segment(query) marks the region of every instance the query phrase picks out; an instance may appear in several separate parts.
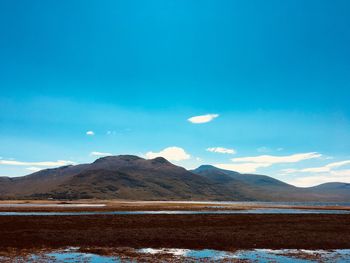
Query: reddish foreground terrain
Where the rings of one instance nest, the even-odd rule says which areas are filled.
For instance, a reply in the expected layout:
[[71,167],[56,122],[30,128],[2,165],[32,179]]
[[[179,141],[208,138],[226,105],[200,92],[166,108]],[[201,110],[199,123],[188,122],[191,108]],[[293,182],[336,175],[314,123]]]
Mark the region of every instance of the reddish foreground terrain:
[[145,247],[164,248],[188,248],[199,249],[208,248],[224,250],[231,250],[239,248],[292,248],[317,249],[350,248],[350,215],[330,215],[315,214],[301,215],[293,214],[267,214],[223,215],[217,214],[215,215],[86,215],[64,216],[0,216],[0,250],[6,250],[11,248],[20,249],[43,248],[55,248],[73,246],[85,248],[92,247],[126,247],[141,248]]

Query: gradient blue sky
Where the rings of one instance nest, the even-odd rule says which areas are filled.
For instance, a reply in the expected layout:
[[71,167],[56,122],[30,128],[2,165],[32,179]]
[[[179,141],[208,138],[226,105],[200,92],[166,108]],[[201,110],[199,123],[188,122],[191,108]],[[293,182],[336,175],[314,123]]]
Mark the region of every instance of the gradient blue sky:
[[[64,164],[61,160],[78,163],[89,162],[98,157],[98,153],[123,154],[136,154],[144,156],[167,155],[175,163],[190,168],[206,163],[246,172],[264,173],[294,184],[305,186],[331,181],[350,181],[350,96],[350,1],[297,0],[277,1],[272,0],[210,1],[173,0],[145,1],[34,1],[0,1],[0,176],[20,176],[38,169]],[[200,124],[191,123],[188,118],[206,114],[219,114],[213,121]],[[211,152],[206,149],[216,147],[234,149],[234,153]],[[93,131],[95,135],[87,135],[86,131]],[[179,147],[160,152],[169,147]]]

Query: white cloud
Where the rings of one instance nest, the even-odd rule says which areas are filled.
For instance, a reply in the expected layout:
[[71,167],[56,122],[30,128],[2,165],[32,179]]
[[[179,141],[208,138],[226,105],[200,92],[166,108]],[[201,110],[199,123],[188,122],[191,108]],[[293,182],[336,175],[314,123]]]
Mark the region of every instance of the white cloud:
[[113,154],[105,152],[100,152],[94,151],[89,154],[92,156],[110,156]]
[[213,147],[205,149],[210,152],[220,153],[227,154],[235,154],[236,152],[236,150],[232,149],[230,149],[222,147]]
[[158,157],[163,157],[168,160],[171,161],[180,161],[189,159],[191,157],[183,148],[172,146],[174,147],[168,147],[159,152],[151,152],[153,151],[148,152],[145,154],[146,158],[151,159]]
[[327,166],[320,167],[316,167],[301,169],[297,170],[299,169],[294,169],[295,171],[293,172],[307,172],[314,173],[329,172],[331,169],[331,167],[330,167],[326,165]]
[[92,130],[88,131],[87,130],[86,135],[90,136],[94,136],[95,135],[94,131],[90,131]]
[[[323,166],[307,168],[299,169],[284,169],[280,171],[285,175],[290,174],[300,174],[297,178],[291,180],[288,182],[297,186],[307,187],[329,182],[341,182],[350,183],[350,169],[337,169],[344,166],[350,165],[350,160],[346,160],[344,161],[334,162],[327,164]],[[302,176],[301,174],[314,174],[315,175]]]
[[214,166],[215,166],[222,169],[234,171],[241,173],[255,173],[258,168],[269,167],[270,165],[271,164],[257,163],[241,163],[239,164],[214,164]]
[[308,187],[318,185],[323,183],[336,182],[350,183],[350,171],[349,169],[347,170],[331,171],[330,173],[317,175],[318,176],[311,176],[299,177],[292,180],[288,181],[288,183],[301,187]]
[[[281,156],[263,155],[251,157],[246,157],[234,158],[230,160],[235,163],[223,164],[216,164],[219,168],[236,171],[243,173],[254,173],[259,168],[269,167],[275,164],[286,163],[294,163],[310,159],[318,158],[322,156],[321,154],[314,152],[304,153],[296,154],[285,156]],[[289,172],[291,171],[286,171]]]
[[196,124],[206,123],[211,121],[216,118],[219,117],[219,114],[205,114],[207,115],[194,116],[188,119],[189,122]]
[[299,171],[297,170],[299,169],[288,168],[287,169],[283,169],[279,172],[282,172],[282,174],[287,175],[287,174],[291,174]]
[[303,172],[317,172],[315,173],[322,172],[329,172],[336,168],[343,166],[348,165],[350,164],[350,160],[345,160],[347,161],[343,161],[330,163],[324,166],[318,167],[307,168],[300,170]]
[[344,160],[346,161],[333,162],[323,166],[317,167],[306,168],[300,169],[283,169],[282,172],[286,174],[297,173],[325,173],[330,172],[337,168],[348,165],[350,165],[350,160]]
[[53,167],[69,165],[75,164],[75,162],[64,160],[53,161],[35,162],[27,162],[11,160],[0,160],[0,165],[4,165],[23,166],[36,166],[49,167]]
[[305,160],[317,158],[321,157],[322,155],[316,152],[312,152],[308,153],[304,153],[296,154],[285,156],[281,156],[263,155],[251,157],[243,157],[230,159],[234,162],[263,163],[273,165],[271,164],[286,163],[294,163],[299,162]]

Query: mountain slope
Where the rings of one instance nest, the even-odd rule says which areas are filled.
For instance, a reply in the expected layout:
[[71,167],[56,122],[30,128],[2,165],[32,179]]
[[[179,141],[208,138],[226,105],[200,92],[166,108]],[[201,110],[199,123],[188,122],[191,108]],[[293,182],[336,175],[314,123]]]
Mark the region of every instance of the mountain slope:
[[344,200],[350,201],[350,184],[348,183],[332,182],[334,183],[326,183],[316,186],[308,188],[308,190],[314,193],[321,194],[327,193],[327,194],[332,196],[334,199],[338,198]]
[[221,169],[210,165],[203,165],[192,171],[190,171],[196,174],[201,175],[216,181],[220,181],[224,178],[229,178],[243,182],[249,184],[257,186],[261,186],[261,187],[265,185],[269,187],[278,187],[291,188],[295,188],[294,186],[290,185],[278,180],[268,176],[263,175],[251,174],[243,174],[233,171]]
[[350,184],[338,183],[330,183],[308,188],[301,188],[293,186],[268,176],[253,174],[241,174],[237,172],[222,169],[208,165],[203,165],[192,171],[194,173],[205,177],[220,184],[224,185],[227,187],[238,182],[245,185],[241,189],[241,194],[253,200],[262,201],[350,201]]
[[328,191],[332,190],[339,191],[343,191],[350,192],[350,183],[333,182],[331,183],[326,183],[318,185],[319,186],[310,187],[310,189],[317,190],[323,190]]
[[10,178],[5,182],[0,184],[0,193],[3,198],[61,198],[65,199],[92,198],[102,198],[106,199],[115,198],[141,200],[167,200],[171,199],[182,200],[239,200],[244,199],[240,194],[225,187],[219,187],[214,183],[208,179],[202,176],[194,174],[181,167],[172,164],[163,158],[159,157],[151,160],[146,160],[136,156],[123,155],[119,156],[112,156],[101,158],[90,164],[76,165],[44,170],[24,177]]
[[62,199],[77,199],[88,198],[142,200],[195,200],[258,201],[350,201],[350,184],[335,183],[322,185],[310,188],[299,188],[285,183],[265,175],[243,174],[214,167],[209,165],[201,166],[194,170],[190,171],[175,165],[160,157],[149,160],[130,155],[122,155],[118,156],[110,156],[101,158],[90,164],[73,165],[43,170],[26,176],[13,178],[0,177],[0,199],[45,199],[49,198]]
[[226,187],[230,187],[238,183],[244,187],[240,187],[242,194],[250,197],[250,200],[271,201],[277,200],[282,201],[289,199],[296,200],[297,196],[295,194],[299,189],[293,186],[292,186],[270,177],[262,175],[248,174],[241,174],[237,172],[221,169],[209,165],[205,165],[191,171],[196,174],[201,175],[221,185],[225,185]]

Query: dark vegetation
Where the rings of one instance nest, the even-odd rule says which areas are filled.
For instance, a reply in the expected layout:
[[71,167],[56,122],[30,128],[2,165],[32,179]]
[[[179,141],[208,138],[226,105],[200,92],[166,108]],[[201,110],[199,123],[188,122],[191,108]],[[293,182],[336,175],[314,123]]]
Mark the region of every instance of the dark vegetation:
[[146,247],[161,248],[180,248],[203,249],[207,248],[225,250],[260,248],[266,248],[277,249],[281,248],[304,249],[333,249],[350,248],[350,221],[348,215],[322,215],[318,214],[300,215],[291,214],[281,215],[271,215],[267,214],[261,215],[205,215],[116,215],[76,216],[0,216],[0,250],[4,251],[9,248],[23,249],[38,248],[56,248],[73,246],[85,248],[94,247],[123,247],[142,248]]

